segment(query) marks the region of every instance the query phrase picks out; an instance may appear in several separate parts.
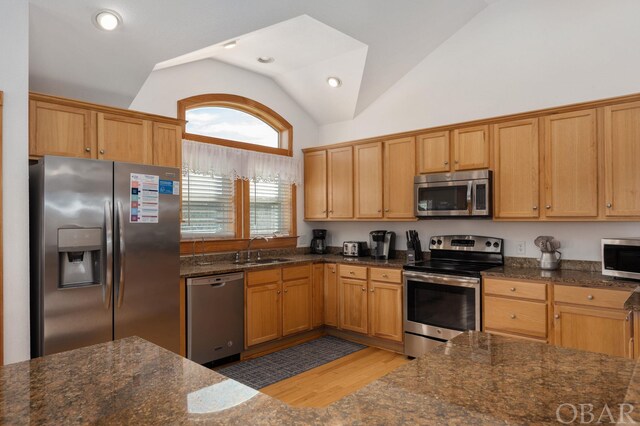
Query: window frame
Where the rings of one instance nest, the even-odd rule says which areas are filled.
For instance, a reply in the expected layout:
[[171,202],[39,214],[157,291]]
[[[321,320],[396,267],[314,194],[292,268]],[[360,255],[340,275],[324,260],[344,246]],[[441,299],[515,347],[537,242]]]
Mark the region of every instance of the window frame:
[[[224,146],[240,149],[293,157],[293,126],[281,116],[268,107],[254,100],[237,95],[225,94],[202,94],[183,99],[177,102],[178,118],[182,120],[182,128],[183,138],[198,142]],[[208,106],[229,108],[238,110],[254,116],[268,124],[278,131],[280,135],[280,146],[286,144],[288,148],[275,148],[190,133],[186,133],[186,111],[189,109]],[[180,255],[185,255],[246,250],[250,238],[250,185],[248,181],[237,180],[235,189],[236,235],[232,238],[225,237],[219,238],[206,237],[202,238],[181,238]],[[252,249],[264,249],[293,248],[297,247],[297,185],[292,184],[291,193],[291,216],[289,236],[270,238],[268,242],[258,238],[252,245]]]
[[[286,156],[293,156],[293,126],[277,113],[268,107],[254,100],[237,95],[225,94],[202,94],[179,100],[177,114],[178,118],[182,120],[182,129],[184,138],[199,142],[208,143],[241,149]],[[238,110],[254,116],[274,128],[279,134],[279,142],[280,148],[274,148],[209,136],[190,133],[186,132],[186,110],[201,107],[223,107]],[[287,148],[282,148],[285,144]]]

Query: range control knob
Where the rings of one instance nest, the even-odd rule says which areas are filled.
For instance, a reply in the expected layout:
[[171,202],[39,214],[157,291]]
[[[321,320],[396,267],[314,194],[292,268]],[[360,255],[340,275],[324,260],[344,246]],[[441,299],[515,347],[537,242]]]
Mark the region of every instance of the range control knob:
[[431,245],[436,245],[436,240],[434,239],[431,240]]
[[499,247],[499,243],[498,242],[494,242],[493,245],[493,247],[497,248]]
[[442,240],[438,239],[437,242],[438,245],[441,245],[442,244]]
[[486,247],[491,247],[491,245],[492,245],[490,241],[488,241],[485,243]]

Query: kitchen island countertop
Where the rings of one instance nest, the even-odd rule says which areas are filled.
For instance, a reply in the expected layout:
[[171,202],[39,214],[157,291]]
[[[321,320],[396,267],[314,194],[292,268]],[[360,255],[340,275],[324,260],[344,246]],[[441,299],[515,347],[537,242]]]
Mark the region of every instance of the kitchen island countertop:
[[[640,384],[635,361],[476,332],[467,332],[326,408],[294,408],[141,339],[134,337],[0,367],[0,424],[84,424],[88,423],[121,424],[300,424],[533,424],[557,423],[557,409],[564,420],[573,417],[572,404],[594,404],[593,412],[598,416],[606,404],[617,417],[622,403],[637,407]],[[640,420],[634,410],[631,417]]]

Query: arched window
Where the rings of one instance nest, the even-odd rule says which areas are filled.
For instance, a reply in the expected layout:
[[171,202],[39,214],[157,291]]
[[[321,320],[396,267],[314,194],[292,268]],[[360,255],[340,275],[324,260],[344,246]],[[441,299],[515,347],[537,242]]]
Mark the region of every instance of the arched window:
[[206,94],[191,97],[178,101],[178,117],[185,120],[184,134],[185,138],[196,141],[283,155],[291,156],[293,151],[292,143],[293,133],[291,124],[270,108],[258,102],[241,96],[226,94]]

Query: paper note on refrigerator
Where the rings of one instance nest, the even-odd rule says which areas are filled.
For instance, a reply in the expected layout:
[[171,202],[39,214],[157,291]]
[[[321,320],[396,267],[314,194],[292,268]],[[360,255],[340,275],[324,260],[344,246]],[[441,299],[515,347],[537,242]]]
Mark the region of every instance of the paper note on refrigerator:
[[130,175],[130,223],[158,223],[159,201],[160,203],[159,192],[159,176],[155,175],[151,175],[132,173]]

